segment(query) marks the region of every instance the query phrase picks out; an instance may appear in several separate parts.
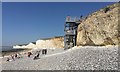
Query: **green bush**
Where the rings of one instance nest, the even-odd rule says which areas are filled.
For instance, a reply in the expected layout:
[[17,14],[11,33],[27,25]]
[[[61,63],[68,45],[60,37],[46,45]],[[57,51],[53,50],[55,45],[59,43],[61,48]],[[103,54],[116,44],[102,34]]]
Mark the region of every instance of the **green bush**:
[[110,9],[111,8],[108,7],[104,8],[104,12],[107,13]]

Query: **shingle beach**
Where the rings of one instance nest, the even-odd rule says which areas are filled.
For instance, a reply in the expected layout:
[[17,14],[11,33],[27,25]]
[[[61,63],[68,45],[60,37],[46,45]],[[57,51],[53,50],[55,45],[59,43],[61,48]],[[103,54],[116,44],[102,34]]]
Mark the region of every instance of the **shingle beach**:
[[27,56],[23,56],[23,58],[19,59],[14,60],[16,61],[5,62],[5,59],[7,58],[3,58],[2,67],[3,70],[117,70],[118,68],[118,58],[117,60],[118,54],[118,46],[100,46],[102,47],[98,46],[86,46],[82,47],[75,47],[71,49],[67,50],[60,49],[48,50],[48,54],[46,55],[40,55],[40,59],[34,60],[33,61],[33,57],[32,55],[29,59]]

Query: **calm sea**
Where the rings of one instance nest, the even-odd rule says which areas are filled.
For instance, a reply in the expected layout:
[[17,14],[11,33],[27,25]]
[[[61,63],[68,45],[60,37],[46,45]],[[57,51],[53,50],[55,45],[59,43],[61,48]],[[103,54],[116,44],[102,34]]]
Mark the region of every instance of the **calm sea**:
[[13,54],[17,52],[26,52],[32,49],[19,49],[21,48],[15,49],[11,46],[1,46],[0,49],[0,58],[1,56],[1,52],[2,54],[2,55],[7,56],[11,54]]
[[0,46],[0,51],[8,51],[13,49],[13,47],[11,46]]

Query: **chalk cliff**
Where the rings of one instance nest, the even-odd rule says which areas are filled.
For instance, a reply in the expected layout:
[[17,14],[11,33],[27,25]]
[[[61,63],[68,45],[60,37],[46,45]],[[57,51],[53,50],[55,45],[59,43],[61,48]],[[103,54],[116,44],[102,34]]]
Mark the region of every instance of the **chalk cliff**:
[[28,44],[18,45],[13,46],[13,48],[30,48],[28,49],[32,48],[30,49],[35,48],[63,48],[64,46],[64,40],[63,36],[56,36],[58,37],[48,38],[42,39],[35,41],[37,42],[32,42]]
[[89,16],[83,19],[81,24],[79,24],[77,32],[77,43],[78,47],[80,45],[118,45],[118,40],[120,37],[119,33],[117,32],[120,32],[120,28],[118,24],[118,21],[119,9],[120,11],[119,7],[119,3],[118,3],[111,5],[97,11],[89,15],[87,15]]
[[63,48],[64,46],[64,39],[61,35],[61,37],[56,37],[47,39],[39,40],[36,41],[36,47],[39,48]]

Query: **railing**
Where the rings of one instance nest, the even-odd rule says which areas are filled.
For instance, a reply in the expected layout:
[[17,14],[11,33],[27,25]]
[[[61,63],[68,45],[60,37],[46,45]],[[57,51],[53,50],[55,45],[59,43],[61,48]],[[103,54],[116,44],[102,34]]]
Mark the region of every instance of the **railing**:
[[75,22],[80,21],[80,18],[74,17],[66,17],[66,22]]
[[68,30],[64,32],[66,33],[64,34],[74,35],[75,33],[75,31],[73,30]]

